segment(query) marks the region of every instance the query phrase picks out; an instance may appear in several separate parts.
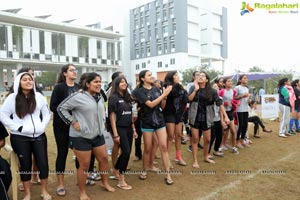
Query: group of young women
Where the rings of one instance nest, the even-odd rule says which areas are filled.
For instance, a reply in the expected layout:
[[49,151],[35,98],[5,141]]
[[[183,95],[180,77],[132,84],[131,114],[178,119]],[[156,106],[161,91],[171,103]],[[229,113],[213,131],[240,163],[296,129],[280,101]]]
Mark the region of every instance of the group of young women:
[[[155,146],[158,146],[161,152],[165,176],[164,181],[168,186],[174,183],[170,173],[173,167],[170,156],[175,140],[175,162],[183,166],[187,165],[181,153],[181,144],[183,120],[187,105],[189,102],[188,117],[188,122],[191,128],[191,139],[193,162],[192,167],[199,168],[198,158],[197,154],[199,141],[202,133],[204,142],[203,153],[203,160],[208,163],[215,163],[213,155],[208,154],[214,144],[214,156],[224,156],[223,150],[228,147],[227,141],[229,130],[231,134],[231,152],[238,154],[238,149],[249,145],[246,141],[246,137],[248,121],[248,101],[249,93],[246,74],[239,77],[238,87],[232,88],[232,79],[224,79],[221,85],[210,85],[210,77],[204,72],[196,72],[187,92],[180,83],[178,71],[171,71],[167,73],[163,84],[155,87],[151,71],[144,70],[139,73],[138,84],[135,90],[130,95],[126,78],[122,74],[114,77],[108,99],[108,115],[112,137],[117,149],[116,160],[113,164],[118,182],[117,187],[124,190],[129,190],[134,188],[124,180],[130,157],[133,138],[139,140],[143,137],[144,144],[143,155],[138,148],[137,160],[143,159],[143,169],[139,177],[142,181],[148,178],[148,171],[161,171],[154,166]],[[53,113],[53,129],[57,146],[56,172],[58,181],[56,193],[59,196],[65,196],[67,192],[64,185],[64,174],[69,146],[71,147],[77,159],[77,180],[81,200],[89,200],[86,188],[91,159],[96,158],[99,163],[98,167],[103,188],[111,192],[116,191],[108,182],[108,174],[109,168],[107,151],[103,134],[106,128],[105,102],[107,98],[101,89],[101,76],[93,72],[82,75],[80,84],[76,84],[77,70],[73,64],[63,66],[50,100],[50,109]],[[1,120],[6,127],[10,129],[12,147],[18,156],[20,163],[21,179],[24,185],[25,193],[24,200],[28,200],[31,196],[30,189],[31,174],[25,172],[31,172],[32,162],[32,154],[35,159],[41,181],[42,191],[41,197],[45,200],[52,199],[47,190],[48,166],[46,127],[50,119],[50,114],[43,94],[37,93],[33,76],[28,72],[23,72],[16,77],[14,83],[14,92],[9,95],[2,106],[0,114]],[[287,110],[288,103],[285,89],[281,80],[279,91],[280,96],[281,110]],[[282,124],[282,131],[286,132],[287,124],[286,119]],[[235,129],[234,118],[235,114],[238,122],[237,133]],[[133,109],[135,103],[138,114],[134,116]],[[262,125],[264,131],[269,132],[271,131]],[[256,118],[252,120],[260,124],[262,123]],[[295,112],[299,113],[299,107],[295,107]],[[299,88],[299,80],[295,85]],[[141,141],[135,144],[141,145]]]

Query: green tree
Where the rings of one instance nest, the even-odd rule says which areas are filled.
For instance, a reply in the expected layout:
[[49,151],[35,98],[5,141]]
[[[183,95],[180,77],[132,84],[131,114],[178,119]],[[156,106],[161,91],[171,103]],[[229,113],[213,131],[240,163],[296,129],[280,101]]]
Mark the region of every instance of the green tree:
[[38,83],[39,85],[39,83],[43,84],[44,87],[49,86],[53,86],[55,83],[56,82],[57,74],[56,72],[45,71],[43,72],[42,72],[41,76],[39,76],[35,77],[36,83]]
[[205,65],[200,67],[195,67],[187,69],[183,71],[181,71],[182,77],[182,84],[184,85],[188,85],[186,84],[192,81],[192,79],[193,75],[192,75],[194,71],[202,71],[206,72],[209,76],[212,81],[214,79],[223,73],[221,72],[213,69],[209,69],[209,66]]

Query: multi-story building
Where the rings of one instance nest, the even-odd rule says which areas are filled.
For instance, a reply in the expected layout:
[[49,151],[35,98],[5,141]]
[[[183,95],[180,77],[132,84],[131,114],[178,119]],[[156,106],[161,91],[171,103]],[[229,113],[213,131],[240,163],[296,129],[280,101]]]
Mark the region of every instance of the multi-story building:
[[121,43],[120,38],[123,36],[110,30],[105,30],[99,29],[99,23],[94,25],[84,26],[78,26],[68,23],[71,21],[59,22],[52,22],[46,19],[48,16],[30,17],[22,16],[13,11],[17,10],[12,10],[8,11],[0,11],[0,89],[5,85],[11,85],[14,74],[17,70],[24,66],[30,67],[36,70],[45,71],[54,71],[58,72],[62,65],[69,63],[73,63],[79,70],[79,75],[84,72],[95,71],[100,73],[104,84],[110,81],[111,74],[122,66],[121,57]]
[[130,61],[133,74],[137,75],[141,70],[148,69],[152,71],[153,75],[159,79],[163,79],[167,71],[174,70],[181,70],[206,64],[210,65],[214,62],[219,61],[223,68],[225,59],[227,58],[227,9],[223,7],[217,7],[210,5],[209,0],[156,0],[130,10],[130,26],[129,30],[130,40]]

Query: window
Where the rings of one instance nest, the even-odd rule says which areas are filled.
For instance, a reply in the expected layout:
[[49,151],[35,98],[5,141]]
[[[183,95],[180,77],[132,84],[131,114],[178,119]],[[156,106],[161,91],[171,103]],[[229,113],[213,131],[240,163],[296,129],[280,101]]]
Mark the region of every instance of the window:
[[146,25],[149,25],[150,24],[150,20],[149,16],[146,16],[145,19]]
[[172,26],[174,36],[176,33],[176,23],[173,23]]
[[65,34],[59,34],[59,55],[65,56],[65,48],[66,50],[65,45]]
[[160,55],[162,52],[162,48],[161,44],[158,44],[157,47],[157,53]]
[[168,47],[167,43],[164,43],[164,53],[168,53]]
[[146,47],[147,55],[148,56],[150,56],[151,50],[150,51],[150,46],[148,46]]
[[171,58],[170,60],[170,64],[173,65],[175,64],[175,58]]
[[171,42],[170,46],[171,44],[171,52],[175,52],[175,42]]
[[138,25],[138,19],[137,19],[135,20],[134,21],[134,27],[136,28],[140,27]]
[[51,39],[52,43],[52,54],[54,55],[58,55],[59,54],[58,47],[58,34],[56,33],[52,33],[51,37],[52,41]]
[[39,49],[40,54],[45,54],[45,38],[44,31],[39,31],[39,43],[40,51]]
[[168,68],[168,64],[165,64],[165,68]]
[[158,68],[161,68],[162,66],[162,62],[160,62],[162,61],[158,62]]
[[167,20],[167,11],[165,10],[163,10],[163,20]]
[[169,13],[171,19],[172,18],[174,17],[174,8],[173,7],[169,9]]
[[139,70],[139,64],[136,64],[136,70]]
[[148,30],[148,39],[150,42],[151,38],[151,30]]
[[139,49],[137,49],[135,50],[136,58],[139,58]]
[[160,22],[160,12],[156,12],[156,18],[157,22]]
[[144,61],[142,64],[142,68],[146,68],[146,63]]
[[155,28],[155,37],[158,38],[158,28]]
[[97,41],[97,58],[101,59],[102,57],[102,41]]
[[168,26],[163,26],[162,28],[163,34],[169,33],[168,32]]
[[5,37],[7,37],[6,30],[6,26],[2,25],[1,27],[0,25],[0,50],[7,50],[6,42],[7,38]]

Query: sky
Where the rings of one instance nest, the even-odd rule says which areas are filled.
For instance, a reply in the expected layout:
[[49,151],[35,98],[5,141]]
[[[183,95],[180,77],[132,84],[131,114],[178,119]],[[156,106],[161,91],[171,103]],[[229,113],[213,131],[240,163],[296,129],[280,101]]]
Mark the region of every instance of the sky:
[[[225,64],[225,74],[231,73],[237,70],[245,72],[251,67],[257,66],[266,71],[281,70],[300,72],[300,37],[299,23],[300,21],[300,1],[299,3],[298,14],[271,14],[263,9],[254,9],[254,11],[241,16],[240,11],[243,0],[211,0],[214,4],[226,6],[228,10],[228,58]],[[131,9],[152,1],[153,0],[89,0],[81,1],[59,0],[0,0],[0,6],[1,10],[15,8],[23,8],[18,14],[26,16],[35,16],[53,14],[47,19],[51,21],[62,21],[72,19],[76,19],[72,24],[83,25],[92,24],[101,21],[102,27],[113,25],[115,31],[123,32],[123,18]],[[297,3],[297,0],[245,0],[253,8],[255,3]],[[214,68],[221,71],[221,65],[216,64]]]

